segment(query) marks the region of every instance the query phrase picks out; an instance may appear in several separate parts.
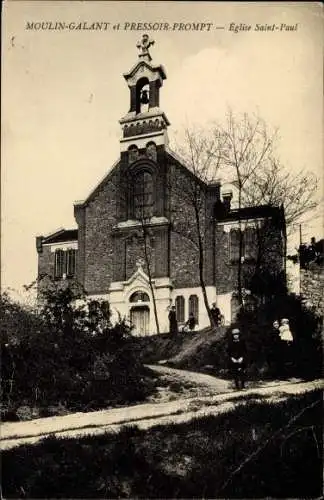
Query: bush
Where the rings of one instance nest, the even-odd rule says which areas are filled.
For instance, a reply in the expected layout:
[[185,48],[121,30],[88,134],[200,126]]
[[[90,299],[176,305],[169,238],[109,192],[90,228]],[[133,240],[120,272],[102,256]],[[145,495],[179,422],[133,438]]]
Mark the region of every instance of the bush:
[[4,419],[18,417],[24,419],[36,414],[34,408],[39,408],[42,415],[48,414],[48,408],[60,407],[71,410],[96,409],[109,405],[119,405],[136,400],[143,400],[152,389],[145,379],[147,374],[136,355],[129,326],[122,319],[115,325],[111,325],[109,305],[105,302],[91,301],[86,305],[75,306],[75,300],[81,296],[69,286],[55,290],[55,286],[44,294],[46,299],[38,312],[27,310],[11,301],[7,295],[1,297],[1,312],[5,320],[1,326],[2,370],[2,415]]
[[[279,352],[272,352],[273,347],[272,340],[272,325],[274,320],[288,317],[294,340],[292,350],[293,357],[289,371],[290,375],[310,379],[321,376],[322,358],[322,318],[313,310],[307,309],[304,305],[302,299],[292,294],[276,296],[251,310],[243,309],[239,312],[236,325],[241,331],[246,342],[248,355],[248,370],[250,377],[266,377],[274,374],[268,359]],[[279,371],[275,375],[279,376],[284,374]]]

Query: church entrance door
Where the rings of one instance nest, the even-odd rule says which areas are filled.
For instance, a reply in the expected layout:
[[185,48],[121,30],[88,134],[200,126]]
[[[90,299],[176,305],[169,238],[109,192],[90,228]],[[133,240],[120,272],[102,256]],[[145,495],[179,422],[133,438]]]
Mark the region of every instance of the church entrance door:
[[149,334],[149,306],[134,306],[131,310],[130,318],[131,322],[134,327],[133,332],[138,335],[144,336]]

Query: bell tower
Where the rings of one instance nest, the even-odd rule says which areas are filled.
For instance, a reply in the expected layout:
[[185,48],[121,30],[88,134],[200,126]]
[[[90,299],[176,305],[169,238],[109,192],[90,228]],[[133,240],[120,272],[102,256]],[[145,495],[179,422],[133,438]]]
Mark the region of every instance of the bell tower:
[[[121,281],[127,283],[137,275],[136,261],[149,253],[151,276],[156,280],[164,279],[162,288],[159,292],[164,309],[169,305],[170,286],[169,271],[169,237],[170,233],[169,206],[169,166],[166,148],[168,140],[167,131],[169,121],[159,106],[160,90],[166,77],[164,67],[153,63],[149,50],[154,43],[147,35],[143,35],[137,46],[139,53],[137,62],[124,76],[129,89],[129,106],[127,114],[120,119],[122,134],[120,141],[120,159],[116,184],[116,225],[113,232],[115,261],[113,281],[119,286]],[[141,285],[149,295],[151,290],[147,287],[148,265],[145,260],[144,273],[145,283]],[[155,317],[151,308],[151,318]]]
[[122,127],[121,152],[128,151],[131,147],[140,149],[145,148],[147,144],[151,141],[157,146],[166,145],[168,141],[167,132],[167,128],[170,124],[166,116],[159,107],[160,101],[160,90],[166,77],[165,71],[162,65],[154,65],[149,50],[154,43],[145,33],[137,44],[139,51],[138,60],[131,70],[123,75],[129,88],[130,104],[128,113],[119,121]]

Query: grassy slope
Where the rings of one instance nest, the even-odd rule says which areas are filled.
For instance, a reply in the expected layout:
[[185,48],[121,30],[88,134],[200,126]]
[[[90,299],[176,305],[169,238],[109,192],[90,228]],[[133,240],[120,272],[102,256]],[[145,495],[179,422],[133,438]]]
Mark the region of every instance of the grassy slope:
[[281,498],[320,498],[322,486],[322,395],[320,390],[305,395],[291,398],[281,404],[249,403],[232,412],[215,417],[207,417],[176,425],[159,426],[143,432],[131,426],[116,435],[64,440],[48,439],[36,446],[24,446],[2,453],[3,493],[5,498],[260,498],[268,497]]
[[225,336],[226,329],[223,326],[214,330],[208,328],[198,332],[178,334],[176,337],[169,334],[156,335],[148,337],[135,338],[134,341],[138,347],[138,351],[141,355],[142,361],[146,363],[155,363],[161,361],[167,361],[167,365],[179,368],[195,369],[199,369],[214,362],[214,347],[217,342]]

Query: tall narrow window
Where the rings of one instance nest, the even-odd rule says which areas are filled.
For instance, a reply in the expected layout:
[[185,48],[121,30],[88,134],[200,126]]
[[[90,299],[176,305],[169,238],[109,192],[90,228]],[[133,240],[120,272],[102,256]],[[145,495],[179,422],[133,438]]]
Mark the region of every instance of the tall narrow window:
[[72,277],[75,275],[76,265],[76,250],[74,249],[68,249],[66,253],[66,271],[67,277]]
[[198,296],[196,295],[191,295],[189,298],[189,315],[192,313],[198,323],[199,313],[199,307]]
[[55,253],[54,273],[54,278],[59,279],[57,278],[62,278],[65,271],[65,252],[62,250],[56,250]]
[[157,161],[157,151],[156,146],[154,142],[151,142],[147,144],[146,149],[146,154],[148,157],[149,158],[153,160],[153,161]]
[[138,158],[139,153],[138,149],[136,145],[131,145],[128,150],[128,157],[129,163],[131,163],[135,162]]
[[182,296],[177,296],[175,300],[176,312],[177,321],[180,323],[184,323],[185,319],[185,313],[184,309],[185,305],[184,297]]
[[153,216],[153,207],[154,203],[153,196],[153,183],[152,176],[149,172],[145,171],[140,171],[136,176],[134,180],[134,212],[135,218],[141,220],[149,218]]
[[[230,260],[235,262],[239,260],[240,254],[240,231],[237,229],[232,229],[230,232]],[[244,255],[243,250],[242,248],[242,256]]]
[[245,258],[249,260],[256,259],[257,255],[257,237],[255,228],[250,227],[245,230],[244,235],[244,254]]

